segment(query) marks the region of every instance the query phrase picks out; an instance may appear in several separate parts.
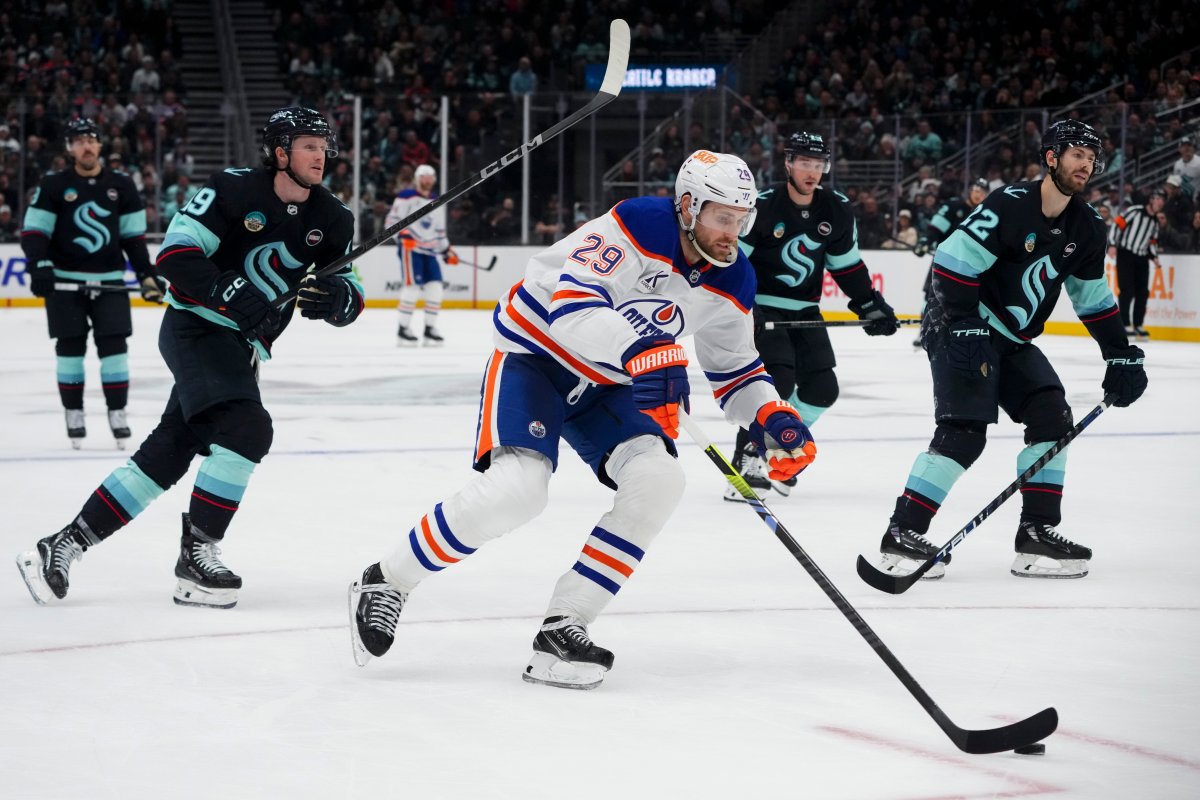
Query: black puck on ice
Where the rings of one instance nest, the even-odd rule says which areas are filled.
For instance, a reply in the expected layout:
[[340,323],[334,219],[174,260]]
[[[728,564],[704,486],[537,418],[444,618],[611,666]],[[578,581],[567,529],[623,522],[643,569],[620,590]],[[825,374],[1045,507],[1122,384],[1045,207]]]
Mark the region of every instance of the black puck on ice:
[[1040,742],[1015,748],[1013,752],[1023,755],[1044,755],[1046,751],[1046,745]]

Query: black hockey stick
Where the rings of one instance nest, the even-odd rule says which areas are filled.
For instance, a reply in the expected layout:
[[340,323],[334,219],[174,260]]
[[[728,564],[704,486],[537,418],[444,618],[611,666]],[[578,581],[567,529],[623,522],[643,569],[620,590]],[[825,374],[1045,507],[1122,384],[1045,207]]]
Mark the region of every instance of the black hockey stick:
[[980,512],[952,537],[936,554],[910,573],[898,576],[883,571],[871,564],[861,554],[857,561],[857,572],[864,581],[878,590],[892,594],[899,594],[905,592],[936,564],[944,560],[964,538],[1025,484],[1041,469],[1108,408],[1115,399],[1115,395],[1106,395],[1101,403],[1025,470]]
[[[316,277],[328,275],[340,269],[437,209],[455,200],[502,169],[524,158],[533,150],[595,113],[617,98],[623,85],[627,67],[630,43],[630,32],[627,23],[621,19],[614,19],[610,25],[610,38],[608,62],[600,90],[586,105],[496,161],[486,166],[478,173],[462,181],[433,201],[381,231],[377,236],[315,272]],[[298,295],[298,287],[282,294],[273,302],[278,308]]]
[[[850,326],[862,327],[877,321],[857,319],[858,320],[813,320],[791,321],[768,321],[763,324],[766,330],[805,328],[848,327]],[[898,319],[899,326],[920,325],[920,319]]]
[[109,292],[136,293],[141,291],[141,286],[130,286],[83,282],[56,282],[53,286],[54,290],[60,292],[90,292],[92,291]]
[[696,423],[681,410],[679,419],[689,434],[788,550],[908,690],[942,730],[961,751],[972,754],[981,754],[1003,752],[1034,743],[1046,738],[1056,730],[1058,718],[1055,708],[1047,708],[1029,718],[999,728],[979,730],[970,730],[957,727],[916,681],[806,552],[799,545],[778,519],[705,435]]
[[497,263],[498,257],[494,254],[486,265],[476,263],[460,257],[457,263],[482,271],[491,271]]

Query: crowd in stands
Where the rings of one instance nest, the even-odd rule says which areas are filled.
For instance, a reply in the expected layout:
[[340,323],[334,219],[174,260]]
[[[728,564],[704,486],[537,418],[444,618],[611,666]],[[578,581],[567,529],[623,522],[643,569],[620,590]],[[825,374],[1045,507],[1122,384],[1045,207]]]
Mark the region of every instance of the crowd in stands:
[[[1162,182],[1181,139],[1199,133],[1200,66],[1189,53],[1188,21],[1200,12],[1200,0],[1152,0],[1131,6],[1111,0],[1058,0],[1030,7],[1016,22],[985,0],[966,0],[951,7],[908,0],[898,3],[858,0],[805,24],[764,82],[729,104],[721,143],[712,124],[669,125],[640,151],[644,162],[624,161],[594,209],[578,199],[590,193],[569,175],[560,199],[557,181],[536,181],[531,214],[535,241],[548,241],[627,195],[673,191],[674,171],[695,146],[721,147],[746,158],[761,185],[782,180],[782,142],[794,129],[820,131],[834,144],[834,170],[827,180],[854,200],[864,247],[920,231],[943,200],[980,176],[994,186],[1037,176],[1040,132],[1065,107],[1085,97],[1086,103],[1068,112],[1093,124],[1104,135],[1108,168],[1092,198],[1112,210],[1157,189],[1174,197],[1167,240],[1191,248],[1197,234],[1183,223],[1183,206],[1195,204],[1200,178],[1182,174],[1180,187]],[[777,7],[762,1],[703,0],[680,8],[633,8],[624,0],[576,0],[549,5],[509,0],[434,2],[428,0],[268,0],[276,16],[279,67],[292,102],[319,108],[337,128],[344,155],[329,171],[326,184],[347,202],[353,193],[351,159],[360,159],[363,237],[378,232],[395,192],[409,184],[418,164],[441,166],[440,100],[449,97],[448,163],[452,184],[520,144],[518,99],[532,93],[583,92],[586,65],[607,60],[608,19],[625,16],[633,31],[632,62],[694,57],[707,41],[757,35],[770,24]],[[170,0],[82,0],[39,3],[0,0],[0,55],[6,67],[0,86],[0,239],[8,235],[3,204],[14,217],[42,173],[63,166],[60,127],[71,116],[90,115],[103,124],[109,161],[127,169],[144,192],[154,231],[196,192],[187,139],[186,88],[177,65],[183,45],[169,15]],[[519,169],[503,172],[450,208],[451,240],[508,243],[520,239]],[[352,150],[353,97],[363,97],[363,153]],[[1161,159],[1151,185],[1121,186],[1135,181],[1149,155]]]
[[0,241],[14,241],[20,211],[45,172],[66,167],[62,129],[72,118],[89,117],[103,130],[106,163],[129,173],[144,196],[150,230],[157,230],[176,210],[177,185],[188,180],[192,163],[187,153],[186,87],[178,63],[184,45],[170,13],[170,0],[105,0],[29,2],[0,2],[0,61],[3,65],[0,98]]

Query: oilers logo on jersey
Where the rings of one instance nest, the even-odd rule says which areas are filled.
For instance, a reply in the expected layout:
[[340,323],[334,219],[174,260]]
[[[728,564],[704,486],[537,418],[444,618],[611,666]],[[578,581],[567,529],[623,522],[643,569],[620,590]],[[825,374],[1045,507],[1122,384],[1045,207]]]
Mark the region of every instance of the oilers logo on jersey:
[[676,303],[664,298],[636,298],[617,305],[617,311],[630,322],[639,337],[658,336],[665,334],[675,337],[681,336],[684,326],[684,315],[682,310]]

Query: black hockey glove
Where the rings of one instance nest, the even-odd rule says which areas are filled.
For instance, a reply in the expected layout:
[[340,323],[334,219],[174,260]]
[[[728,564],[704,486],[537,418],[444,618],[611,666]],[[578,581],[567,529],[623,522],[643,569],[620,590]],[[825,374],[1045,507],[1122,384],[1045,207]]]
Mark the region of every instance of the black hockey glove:
[[156,276],[148,274],[141,278],[139,288],[142,299],[146,301],[161,304],[164,302],[164,296],[166,289],[166,283],[160,278]]
[[921,238],[913,248],[914,255],[921,257],[928,255],[931,251],[931,246],[929,241]]
[[30,279],[30,289],[32,294],[37,297],[44,298],[48,296],[54,292],[54,284],[56,280],[52,266],[47,261],[45,266],[39,265],[28,271]]
[[1105,395],[1115,395],[1113,405],[1119,407],[1127,407],[1140,398],[1149,383],[1144,368],[1145,354],[1141,348],[1131,345],[1126,347],[1108,351],[1104,354],[1107,367],[1102,386]]
[[986,322],[978,317],[969,317],[950,321],[947,325],[941,347],[948,365],[972,377],[986,377],[997,366],[998,358],[990,340],[990,328]]
[[348,282],[340,276],[321,276],[309,275],[302,282],[298,293],[297,306],[303,317],[311,319],[322,319],[336,326],[342,326],[350,323],[357,317],[359,309],[358,297]]
[[888,305],[881,294],[877,291],[873,291],[869,299],[861,303],[850,301],[849,308],[862,320],[867,320],[868,324],[864,326],[864,331],[871,336],[891,336],[899,329],[899,323],[892,307]]
[[221,314],[236,324],[239,330],[249,339],[259,338],[276,330],[280,322],[280,314],[264,294],[238,273],[228,271],[218,276],[209,292],[207,306]]

